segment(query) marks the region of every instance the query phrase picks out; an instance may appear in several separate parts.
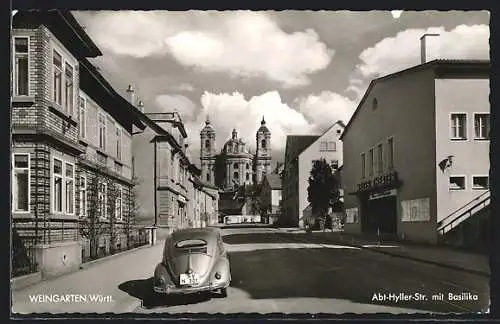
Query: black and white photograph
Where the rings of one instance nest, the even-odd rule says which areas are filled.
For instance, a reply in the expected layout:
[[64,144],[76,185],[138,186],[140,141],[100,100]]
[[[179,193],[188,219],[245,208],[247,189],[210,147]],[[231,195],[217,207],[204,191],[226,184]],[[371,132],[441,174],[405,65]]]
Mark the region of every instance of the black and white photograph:
[[490,93],[490,12],[486,10],[363,10],[85,10],[12,8],[10,39],[10,214],[11,258],[10,263],[11,315],[130,314],[137,317],[186,315],[275,314],[488,314],[490,309]]

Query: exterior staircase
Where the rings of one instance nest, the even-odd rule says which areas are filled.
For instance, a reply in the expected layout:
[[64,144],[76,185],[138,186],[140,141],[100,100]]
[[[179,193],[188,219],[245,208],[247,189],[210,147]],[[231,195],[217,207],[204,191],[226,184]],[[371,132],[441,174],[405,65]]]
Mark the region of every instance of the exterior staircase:
[[452,213],[438,223],[438,233],[439,241],[448,245],[460,246],[465,248],[482,249],[486,245],[488,235],[487,230],[489,217],[490,195],[489,189]]
[[454,228],[459,225],[473,215],[490,205],[490,191],[488,190],[452,213],[446,217],[438,223],[438,232],[441,236],[445,234]]

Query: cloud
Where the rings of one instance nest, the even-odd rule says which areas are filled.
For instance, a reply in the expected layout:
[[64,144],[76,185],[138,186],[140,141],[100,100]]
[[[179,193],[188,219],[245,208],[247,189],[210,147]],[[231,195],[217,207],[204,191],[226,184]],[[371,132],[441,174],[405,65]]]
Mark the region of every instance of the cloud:
[[172,90],[180,91],[185,92],[190,92],[194,91],[194,86],[189,83],[182,83],[177,86],[172,87]]
[[[433,58],[449,59],[489,59],[489,25],[460,25],[448,31],[441,27],[430,27],[426,29],[407,29],[398,33],[393,37],[387,37],[377,43],[373,46],[364,50],[359,56],[361,63],[357,65],[356,70],[351,76],[350,83],[346,90],[362,96],[367,85],[371,79],[386,75],[417,65],[421,63],[420,54],[420,39],[423,34],[428,33],[437,33],[441,35],[430,39],[427,48],[428,52],[431,53]],[[362,84],[358,81],[361,79],[365,80]]]
[[177,111],[181,116],[184,120],[188,120],[192,119],[195,115],[196,109],[196,104],[188,98],[184,96],[176,94],[174,95],[163,94],[159,95],[155,98],[155,103],[160,110],[164,112],[168,112]]
[[247,99],[240,92],[216,94],[207,92],[201,95],[201,103],[202,109],[195,121],[186,123],[191,150],[194,155],[199,153],[200,142],[199,133],[204,126],[207,115],[216,131],[216,145],[218,150],[222,149],[224,143],[229,139],[234,127],[238,132],[238,136],[244,139],[251,150],[255,150],[255,134],[264,115],[266,123],[271,132],[271,146],[273,150],[283,150],[287,134],[307,134],[314,130],[314,125],[310,124],[303,115],[283,102],[277,90]]
[[224,72],[234,77],[264,77],[281,83],[287,87],[303,86],[310,83],[308,76],[327,67],[334,53],[319,38],[318,34],[312,29],[290,33],[284,32],[266,12],[240,11],[208,12],[194,11],[187,13],[153,11],[149,12],[131,11],[107,12],[97,12],[89,19],[87,31],[99,46],[115,53],[140,58],[155,56],[170,55],[183,65],[207,72]]
[[307,118],[313,122],[317,129],[325,129],[332,125],[332,123],[341,120],[345,123],[347,123],[352,115],[356,107],[355,102],[348,98],[337,93],[329,91],[324,91],[317,95],[312,94],[306,97],[300,97],[295,100],[299,111],[304,114]]

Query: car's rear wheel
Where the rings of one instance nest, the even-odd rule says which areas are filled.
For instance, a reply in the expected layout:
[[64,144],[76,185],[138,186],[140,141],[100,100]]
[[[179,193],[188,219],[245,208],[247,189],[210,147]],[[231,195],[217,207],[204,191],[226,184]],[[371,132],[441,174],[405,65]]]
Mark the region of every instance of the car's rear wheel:
[[222,298],[228,297],[227,296],[227,288],[221,288],[220,293]]

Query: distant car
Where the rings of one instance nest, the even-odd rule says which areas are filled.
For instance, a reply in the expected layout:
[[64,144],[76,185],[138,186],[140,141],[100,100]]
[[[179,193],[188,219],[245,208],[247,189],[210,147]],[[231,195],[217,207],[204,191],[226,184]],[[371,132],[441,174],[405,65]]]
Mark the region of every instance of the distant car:
[[215,228],[207,227],[205,228],[196,228],[182,229],[173,233],[167,237],[165,242],[162,261],[156,267],[154,274],[154,292],[158,294],[187,294],[201,292],[212,292],[217,293],[222,297],[227,297],[227,288],[230,284],[231,278],[230,267],[228,257],[224,247],[220,232]]

